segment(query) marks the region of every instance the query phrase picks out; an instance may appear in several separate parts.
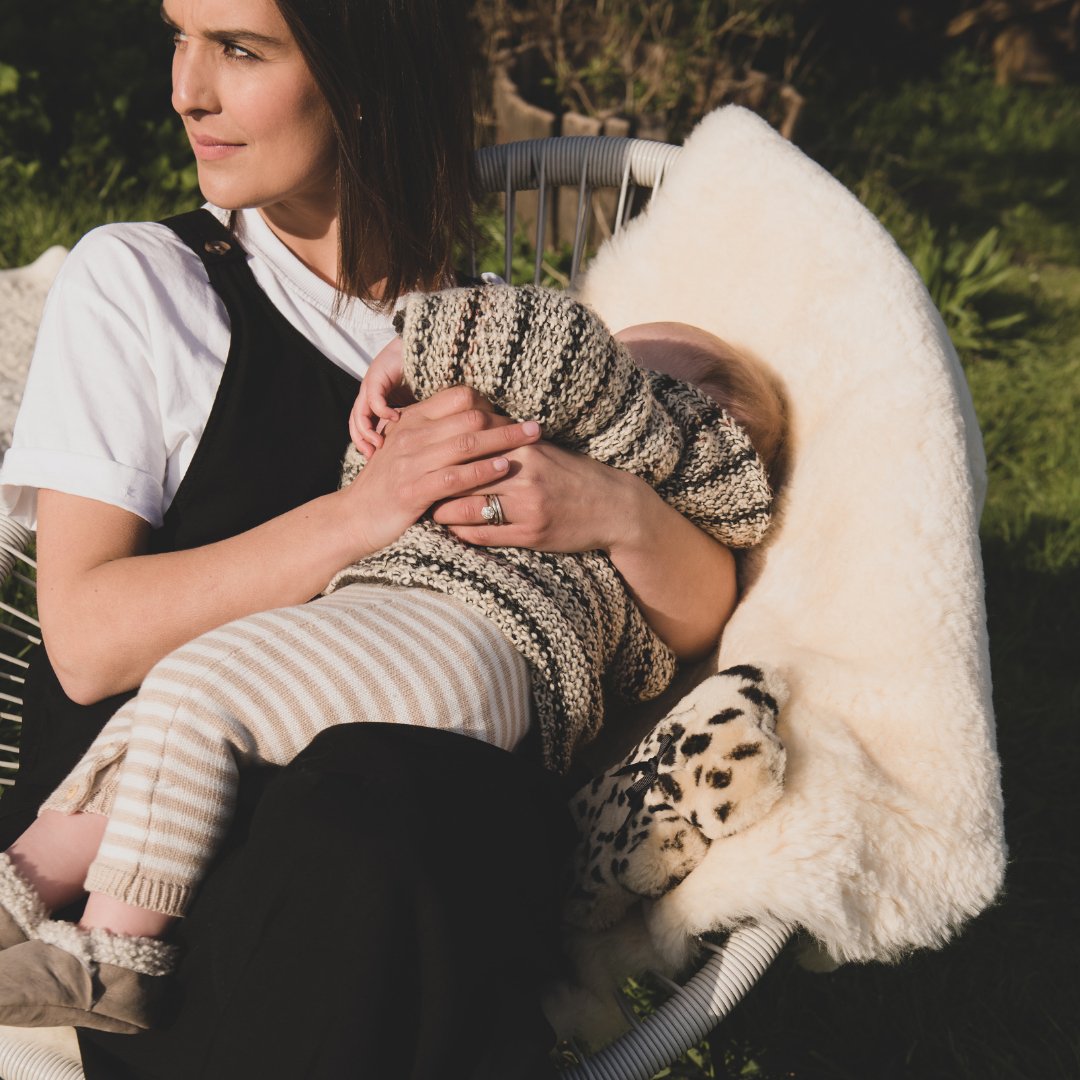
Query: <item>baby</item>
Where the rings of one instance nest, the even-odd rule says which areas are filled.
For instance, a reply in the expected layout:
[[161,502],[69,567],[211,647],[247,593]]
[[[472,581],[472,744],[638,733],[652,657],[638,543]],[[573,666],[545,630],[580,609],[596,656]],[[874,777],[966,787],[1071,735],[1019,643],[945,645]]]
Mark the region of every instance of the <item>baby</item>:
[[[182,916],[231,819],[239,766],[288,763],[323,728],[345,722],[386,721],[448,727],[512,750],[531,727],[548,768],[565,773],[575,747],[600,728],[605,685],[637,700],[661,693],[674,675],[675,657],[651,630],[605,553],[555,554],[516,548],[473,548],[426,517],[385,549],[337,574],[320,600],[242,619],[200,637],[164,659],[108,725],[42,811],[105,814],[109,822],[95,854],[71,846],[71,875],[94,854],[84,885],[91,894],[115,900],[116,923],[78,925],[50,920],[38,895],[33,828],[0,861],[0,1024],[73,1024],[129,1034],[152,1026],[176,953],[162,938],[172,918]],[[673,506],[723,544],[742,548],[759,542],[769,525],[772,496],[766,470],[782,438],[780,399],[764,374],[711,334],[677,324],[651,324],[613,337],[591,311],[563,294],[541,289],[490,286],[411,297],[398,319],[401,337],[372,362],[349,425],[358,442],[345,457],[344,483],[354,477],[383,441],[374,419],[393,420],[392,398],[406,388],[417,399],[459,382],[476,388],[511,417],[538,420],[545,437],[642,476]],[[487,497],[491,524],[505,519],[498,497]]]

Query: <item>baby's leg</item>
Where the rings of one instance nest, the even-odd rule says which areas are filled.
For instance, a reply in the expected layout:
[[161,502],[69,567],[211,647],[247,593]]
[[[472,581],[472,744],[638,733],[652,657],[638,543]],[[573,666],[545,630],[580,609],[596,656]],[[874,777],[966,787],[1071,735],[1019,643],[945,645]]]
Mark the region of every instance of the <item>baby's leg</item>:
[[[60,793],[54,793],[33,822],[5,852],[8,860],[0,873],[0,906],[12,892],[21,893],[29,889],[33,896],[35,909],[47,913],[66,906],[83,896],[86,873],[99,848],[107,820],[100,815],[111,800],[118,760],[125,754],[129,735],[129,714],[121,708],[107,723],[61,788],[71,805],[62,807],[54,805]],[[13,872],[16,876],[16,884],[4,884]],[[73,806],[96,812],[72,813]]]
[[98,849],[105,829],[106,819],[96,814],[64,814],[44,810],[6,852],[12,863],[33,885],[46,911],[54,911],[74,902],[84,893],[83,882]]
[[[528,671],[519,655],[487,620],[462,604],[430,592],[356,584],[311,604],[263,613],[221,627],[180,648],[155,667],[131,703],[129,746],[117,772],[116,792],[102,844],[86,879],[87,888],[121,903],[171,916],[181,915],[231,819],[238,766],[248,764],[286,764],[324,728],[346,722],[383,721],[447,728],[511,749],[529,727]],[[84,807],[64,803],[64,787],[49,808],[73,811]],[[109,925],[107,916],[95,923],[97,901],[91,900],[89,925]],[[109,926],[122,932],[134,932],[130,926]]]

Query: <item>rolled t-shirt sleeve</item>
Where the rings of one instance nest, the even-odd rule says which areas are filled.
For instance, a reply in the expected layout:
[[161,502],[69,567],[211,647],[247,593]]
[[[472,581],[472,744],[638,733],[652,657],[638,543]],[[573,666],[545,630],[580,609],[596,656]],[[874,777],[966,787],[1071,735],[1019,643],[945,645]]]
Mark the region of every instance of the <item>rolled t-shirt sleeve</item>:
[[[0,507],[31,528],[36,525],[36,495],[39,488],[50,488],[111,504],[134,513],[156,527],[162,525],[171,437],[162,418],[162,396],[156,366],[173,358],[156,356],[171,324],[175,337],[184,337],[161,272],[161,251],[147,253],[144,232],[141,245],[130,243],[122,226],[94,230],[78,243],[63,264],[47,300],[12,441],[0,471]],[[191,274],[169,274],[174,285]],[[171,241],[159,236],[157,248],[167,247]],[[192,310],[190,317],[198,321],[206,313]]]

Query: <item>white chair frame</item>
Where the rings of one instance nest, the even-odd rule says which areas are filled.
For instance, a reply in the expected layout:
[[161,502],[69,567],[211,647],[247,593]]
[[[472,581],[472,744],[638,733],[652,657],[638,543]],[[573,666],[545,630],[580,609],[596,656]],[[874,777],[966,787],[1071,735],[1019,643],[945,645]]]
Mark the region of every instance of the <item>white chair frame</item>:
[[[645,140],[584,136],[531,140],[480,149],[475,159],[481,192],[505,195],[504,279],[510,282],[517,192],[535,189],[538,195],[533,283],[540,284],[548,220],[548,193],[555,188],[577,187],[578,201],[571,265],[571,282],[578,276],[585,261],[592,192],[602,188],[618,189],[618,199],[612,231],[617,234],[629,216],[637,188],[659,189],[665,173],[680,152],[680,147]],[[573,1080],[647,1080],[697,1044],[730,1012],[766,970],[791,936],[790,926],[756,923],[736,928],[721,945],[702,940],[705,963],[682,985],[653,973],[672,992],[653,1014],[640,1020],[620,997],[620,1004],[632,1029],[600,1052],[588,1056],[575,1048],[561,1074]],[[57,1033],[0,1029],[0,1079],[5,1080],[81,1080],[83,1073],[72,1039],[58,1040]],[[0,632],[15,643],[0,648],[0,718],[21,724],[21,688],[26,662],[16,654],[25,646],[39,640],[40,627],[34,618],[5,603],[1,607],[14,621],[0,625]],[[33,536],[24,527],[0,514],[0,583],[14,573],[31,588],[34,581],[15,567],[20,563],[32,571],[36,565],[26,553]],[[0,743],[0,784],[9,785],[18,766],[18,746]]]

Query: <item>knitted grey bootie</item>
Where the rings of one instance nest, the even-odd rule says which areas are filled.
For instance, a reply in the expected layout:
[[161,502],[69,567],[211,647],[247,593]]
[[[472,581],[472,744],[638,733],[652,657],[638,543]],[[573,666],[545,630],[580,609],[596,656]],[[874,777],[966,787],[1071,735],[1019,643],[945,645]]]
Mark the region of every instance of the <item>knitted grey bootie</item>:
[[86,930],[69,923],[46,920],[38,926],[35,939],[14,946],[0,955],[0,1024],[29,1027],[75,1026],[131,1035],[155,1026],[171,980],[165,977],[175,969],[178,949],[156,939],[121,935],[98,929]]
[[27,941],[32,938],[37,927],[47,916],[47,912],[36,890],[17,869],[6,853],[0,853],[0,951]]

